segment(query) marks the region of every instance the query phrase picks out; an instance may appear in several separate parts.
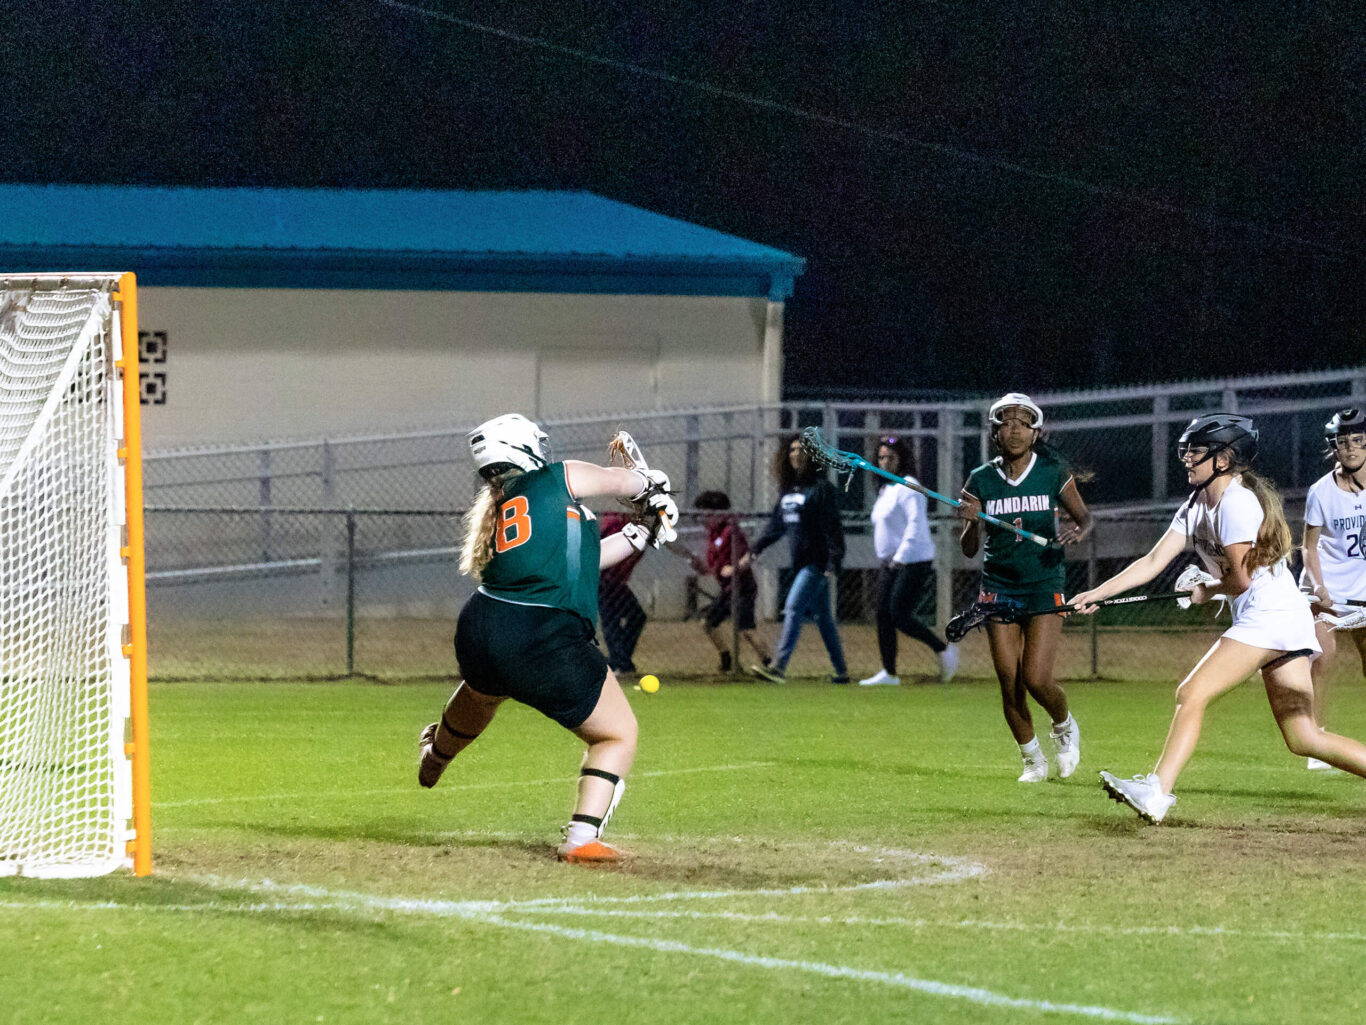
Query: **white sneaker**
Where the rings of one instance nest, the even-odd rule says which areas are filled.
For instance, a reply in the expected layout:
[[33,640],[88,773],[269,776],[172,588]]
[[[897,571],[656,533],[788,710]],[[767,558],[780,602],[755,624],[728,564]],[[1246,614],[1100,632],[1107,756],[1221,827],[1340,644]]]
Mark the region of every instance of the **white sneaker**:
[[1306,768],[1311,771],[1338,771],[1336,767],[1327,762],[1318,759],[1311,756],[1307,758]]
[[1155,774],[1136,776],[1131,779],[1121,779],[1108,772],[1100,771],[1102,786],[1112,799],[1128,805],[1145,820],[1159,825],[1176,800],[1175,796],[1163,793],[1160,782]]
[[1069,778],[1075,771],[1080,761],[1080,734],[1078,726],[1074,718],[1070,728],[1060,732],[1055,728],[1050,734],[1056,749],[1059,778]]
[[859,686],[899,685],[900,682],[899,677],[889,674],[885,669],[879,671],[871,677],[863,679],[859,681]]
[[1025,758],[1023,764],[1025,769],[1016,781],[1024,783],[1034,783],[1046,781],[1048,774],[1048,761],[1041,753],[1036,759]]
[[938,655],[940,670],[940,683],[949,683],[956,673],[959,663],[959,653],[957,644],[950,644]]

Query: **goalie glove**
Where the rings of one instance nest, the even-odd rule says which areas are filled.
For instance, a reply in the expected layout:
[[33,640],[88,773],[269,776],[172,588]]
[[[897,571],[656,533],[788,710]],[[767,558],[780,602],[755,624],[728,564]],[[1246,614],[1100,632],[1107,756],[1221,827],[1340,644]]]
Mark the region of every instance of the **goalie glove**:
[[[1176,578],[1174,590],[1191,590],[1198,584],[1207,585],[1217,583],[1218,579],[1205,571],[1197,564],[1191,564]],[[1176,599],[1177,606],[1184,610],[1189,609],[1192,604],[1190,597],[1183,597]]]
[[646,500],[646,524],[649,534],[649,542],[657,549],[662,548],[664,544],[678,540],[675,528],[679,518],[679,513],[676,503],[667,493],[651,494]]
[[633,550],[637,552],[642,552],[650,542],[650,531],[644,525],[636,523],[627,523],[619,532],[628,542]]

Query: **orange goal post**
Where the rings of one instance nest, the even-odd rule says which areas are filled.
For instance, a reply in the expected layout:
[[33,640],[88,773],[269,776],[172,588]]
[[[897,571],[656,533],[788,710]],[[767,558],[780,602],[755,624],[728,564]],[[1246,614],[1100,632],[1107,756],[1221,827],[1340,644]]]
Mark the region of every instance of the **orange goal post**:
[[137,307],[134,274],[0,274],[0,874],[55,878],[101,875],[124,867],[142,876],[151,872],[149,760]]

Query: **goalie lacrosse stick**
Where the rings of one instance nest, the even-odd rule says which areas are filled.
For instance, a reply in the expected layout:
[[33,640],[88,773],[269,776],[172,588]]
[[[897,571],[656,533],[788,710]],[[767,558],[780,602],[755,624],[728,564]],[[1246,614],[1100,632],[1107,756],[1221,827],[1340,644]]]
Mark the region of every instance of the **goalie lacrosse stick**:
[[[638,445],[630,433],[622,429],[616,432],[608,444],[608,453],[609,465],[632,469],[647,473],[650,469]],[[650,526],[650,538],[652,543],[662,524],[666,529],[671,526],[663,509],[658,509],[657,514],[658,520]],[[648,486],[647,477],[647,491],[638,502],[622,499],[627,504],[634,505],[643,518],[646,512],[645,500],[653,493]]]
[[[928,497],[956,508],[962,507],[962,502],[934,491],[907,477],[903,477],[885,470],[854,453],[836,449],[823,439],[819,428],[812,426],[803,430],[800,439],[803,448],[812,459],[837,471],[851,474],[856,469],[861,469],[918,492]],[[1042,547],[1061,548],[1060,544],[1055,540],[1035,534],[979,510],[975,517],[992,525],[1009,531]]]
[[[994,601],[976,602],[966,610],[951,619],[945,627],[946,638],[952,643],[958,643],[972,630],[989,621],[1005,623],[1014,623],[1039,615],[1075,612],[1080,606],[1067,604],[1038,609],[1027,609],[1019,602],[1008,599]],[[1192,592],[1188,590],[1179,590],[1108,598],[1090,603],[1094,607],[1104,607],[1140,603],[1149,601],[1188,598]]]

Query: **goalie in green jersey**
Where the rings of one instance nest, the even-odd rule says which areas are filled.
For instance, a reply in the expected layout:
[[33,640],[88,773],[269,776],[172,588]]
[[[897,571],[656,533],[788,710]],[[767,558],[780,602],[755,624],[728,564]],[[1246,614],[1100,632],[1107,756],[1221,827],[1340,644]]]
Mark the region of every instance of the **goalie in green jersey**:
[[[1026,394],[1010,393],[993,403],[988,413],[992,442],[999,455],[971,472],[962,492],[958,515],[963,524],[960,548],[969,559],[984,548],[980,601],[1013,600],[1033,611],[1063,604],[1065,579],[1062,545],[1076,543],[1089,534],[1093,521],[1067,463],[1049,446],[1042,443],[1043,412]],[[1080,758],[1080,733],[1053,670],[1062,626],[1062,615],[1043,613],[1015,623],[988,622],[986,626],[994,668],[1001,687],[1004,715],[1024,759],[1019,782],[1039,782],[1048,778],[1048,760],[1036,737],[1027,699],[1032,696],[1050,715],[1059,776],[1066,778],[1074,773]],[[976,518],[981,511],[1037,535],[1056,540],[1047,549]],[[1064,511],[1072,523],[1059,529],[1058,511]]]
[[[520,414],[506,414],[480,425],[469,436],[472,457],[485,484],[469,514],[461,570],[480,579],[480,587],[460,612],[454,646],[462,679],[439,719],[420,733],[419,784],[434,787],[451,760],[487,728],[502,700],[513,697],[566,727],[587,744],[579,778],[577,801],[557,854],[570,863],[618,861],[619,852],[599,839],[622,794],[636,748],[637,724],[629,704],[595,639],[599,572],[652,545],[657,548],[676,539],[677,508],[669,493],[669,478],[661,471],[597,465],[576,460],[550,461],[545,433]],[[630,499],[642,519],[601,540],[596,517],[581,501],[598,496]]]

